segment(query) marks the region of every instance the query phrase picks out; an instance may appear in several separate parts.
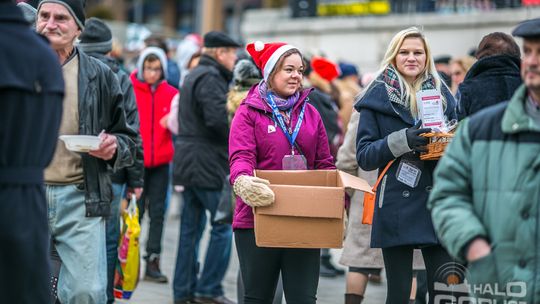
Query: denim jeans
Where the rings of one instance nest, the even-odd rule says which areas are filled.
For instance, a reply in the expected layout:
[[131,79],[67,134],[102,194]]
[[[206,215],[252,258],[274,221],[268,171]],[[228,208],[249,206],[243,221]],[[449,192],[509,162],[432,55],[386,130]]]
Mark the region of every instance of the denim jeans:
[[107,261],[107,303],[113,303],[114,301],[113,289],[114,281],[114,272],[117,260],[118,250],[118,245],[120,233],[120,205],[121,201],[124,196],[125,184],[119,184],[113,183],[113,199],[111,203],[111,212],[109,217],[106,222],[106,239]]
[[48,206],[49,229],[62,263],[59,276],[58,287],[58,298],[62,304],[87,304],[94,303],[101,304],[106,302],[106,259],[105,236],[105,221],[100,217],[85,217],[85,192],[74,185],[46,185],[46,195]]
[[231,225],[227,224],[212,223],[212,229],[203,269],[199,276],[199,266],[198,257],[200,240],[206,224],[206,213],[208,209],[213,219],[221,194],[221,190],[211,190],[195,187],[186,187],[183,193],[184,202],[180,228],[180,234],[173,286],[174,300],[184,300],[194,296],[215,297],[223,295],[222,281],[228,268],[232,241],[232,232]]

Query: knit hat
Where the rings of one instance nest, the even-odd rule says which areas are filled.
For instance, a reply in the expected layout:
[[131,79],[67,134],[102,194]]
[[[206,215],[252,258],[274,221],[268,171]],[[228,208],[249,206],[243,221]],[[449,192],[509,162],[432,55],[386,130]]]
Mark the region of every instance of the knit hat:
[[234,67],[233,74],[233,80],[236,85],[246,86],[250,86],[260,81],[262,77],[260,72],[256,65],[252,61],[251,59],[243,59],[238,61]]
[[25,19],[27,22],[34,25],[36,20],[37,11],[34,7],[29,4],[25,2],[21,2],[17,3],[17,5],[22,11]]
[[80,41],[78,45],[79,49],[87,53],[91,53],[94,52],[104,54],[109,53],[112,49],[112,34],[110,28],[100,19],[92,17],[86,21],[85,25],[85,29],[79,37]]
[[311,60],[311,66],[314,72],[315,72],[319,75],[324,79],[330,82],[337,78],[341,73],[338,65],[326,58],[322,57],[314,56]]
[[263,73],[263,77],[266,82],[270,74],[279,60],[282,55],[289,50],[298,48],[292,46],[282,42],[268,43],[264,43],[260,41],[256,41],[256,42],[248,44],[246,47],[247,52],[251,55],[255,63]]
[[358,70],[356,66],[353,64],[342,62],[340,62],[339,65],[341,72],[340,78],[344,78],[350,76],[359,76]]
[[40,12],[39,11],[43,3],[54,3],[62,5],[68,10],[75,20],[78,26],[82,30],[84,30],[85,18],[85,11],[84,13],[85,1],[83,0],[41,0],[36,11]]

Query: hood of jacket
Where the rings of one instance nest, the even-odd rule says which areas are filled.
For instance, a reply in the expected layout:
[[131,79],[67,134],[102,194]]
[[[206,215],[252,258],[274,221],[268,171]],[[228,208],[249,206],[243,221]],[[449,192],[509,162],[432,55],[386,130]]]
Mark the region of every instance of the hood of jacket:
[[137,61],[136,67],[138,71],[137,74],[137,78],[142,81],[143,79],[144,61],[148,56],[152,54],[158,57],[159,61],[160,61],[163,73],[162,74],[162,79],[165,79],[167,74],[167,58],[165,52],[161,49],[157,47],[152,47],[152,46],[144,49],[141,53]]
[[519,58],[513,56],[505,55],[496,55],[494,56],[484,57],[473,64],[473,65],[467,73],[465,77],[465,81],[469,79],[478,77],[480,75],[504,75],[515,74],[520,76],[520,68],[521,62]]

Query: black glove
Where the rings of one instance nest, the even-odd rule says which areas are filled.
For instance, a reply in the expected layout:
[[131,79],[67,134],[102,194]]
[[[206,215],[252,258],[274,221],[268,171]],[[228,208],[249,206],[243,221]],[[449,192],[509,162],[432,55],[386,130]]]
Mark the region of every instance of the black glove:
[[430,128],[420,128],[422,124],[420,119],[414,126],[407,129],[406,132],[407,143],[409,147],[413,150],[417,152],[427,152],[427,148],[426,146],[429,142],[428,138],[420,136],[420,134],[432,132]]

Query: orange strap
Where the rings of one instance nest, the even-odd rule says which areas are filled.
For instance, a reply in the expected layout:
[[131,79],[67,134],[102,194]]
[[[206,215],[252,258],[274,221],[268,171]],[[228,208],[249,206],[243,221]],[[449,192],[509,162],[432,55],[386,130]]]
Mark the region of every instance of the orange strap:
[[395,160],[396,159],[392,160],[388,163],[379,176],[375,184],[372,189],[373,192],[375,193],[380,182],[387,171],[393,163]]

